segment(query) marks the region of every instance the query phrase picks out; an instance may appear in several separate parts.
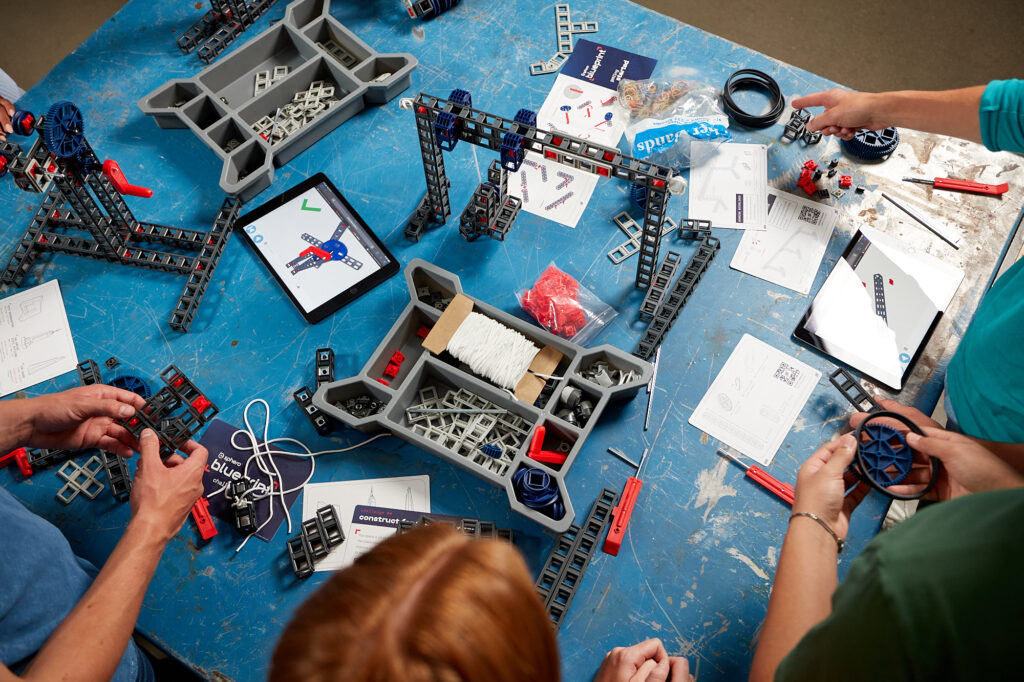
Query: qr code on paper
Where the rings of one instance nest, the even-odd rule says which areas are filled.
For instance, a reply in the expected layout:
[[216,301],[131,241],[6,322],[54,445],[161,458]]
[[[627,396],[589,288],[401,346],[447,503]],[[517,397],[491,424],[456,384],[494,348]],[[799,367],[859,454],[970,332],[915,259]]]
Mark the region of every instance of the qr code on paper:
[[800,375],[800,370],[791,366],[782,361],[775,372],[774,377],[790,386],[794,386]]
[[821,213],[820,209],[810,206],[801,206],[800,213],[798,219],[802,221],[807,222],[814,225],[818,225],[821,219]]

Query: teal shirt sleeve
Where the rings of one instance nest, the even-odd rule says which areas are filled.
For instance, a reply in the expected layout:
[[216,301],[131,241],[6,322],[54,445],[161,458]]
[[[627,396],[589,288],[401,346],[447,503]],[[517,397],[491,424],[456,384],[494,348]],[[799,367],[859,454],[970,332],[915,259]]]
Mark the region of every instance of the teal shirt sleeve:
[[980,129],[983,145],[993,151],[1007,151],[1024,153],[1024,80],[997,80],[990,82],[983,92],[979,108]]

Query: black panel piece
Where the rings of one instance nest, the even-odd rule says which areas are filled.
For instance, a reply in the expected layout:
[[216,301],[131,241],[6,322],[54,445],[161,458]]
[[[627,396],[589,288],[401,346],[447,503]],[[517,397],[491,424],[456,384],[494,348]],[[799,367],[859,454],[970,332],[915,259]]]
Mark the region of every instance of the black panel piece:
[[232,507],[234,514],[235,527],[242,533],[248,535],[257,531],[257,526],[254,502],[247,497],[251,485],[246,481],[241,479],[232,481],[229,488]]
[[662,261],[640,306],[639,314],[640,320],[648,320],[652,319],[659,306],[666,291],[672,282],[681,260],[680,253],[673,251],[668,251]]
[[536,582],[536,588],[546,608],[556,630],[560,627],[577,590],[596,546],[611,520],[611,513],[618,499],[618,492],[605,488],[594,503],[586,520],[582,527],[574,525],[558,538]]
[[649,361],[665,335],[673,324],[698,283],[710,265],[720,246],[719,239],[712,237],[704,237],[684,271],[677,279],[672,289],[660,304],[637,346],[633,351],[633,355]]
[[432,514],[422,514],[418,520],[402,520],[399,524],[398,533],[405,532],[415,527],[423,525],[442,524],[451,526],[471,537],[490,538],[497,538],[510,542],[514,542],[514,532],[510,529],[497,528],[493,522],[487,522],[469,518],[464,518],[454,522],[448,519]]
[[98,367],[92,359],[87,359],[77,365],[77,372],[79,377],[80,383],[84,386],[95,384],[102,384],[103,380]]
[[165,459],[178,450],[218,413],[218,409],[175,365],[171,365],[160,375],[165,385],[158,393],[151,396],[132,418],[119,421],[135,438],[139,438],[143,429],[150,428],[155,431],[160,441],[160,456]]
[[332,430],[332,423],[312,402],[312,391],[307,387],[303,387],[293,393],[293,398],[303,411],[307,418],[314,427],[319,435],[324,436],[328,435]]
[[124,502],[129,499],[132,486],[132,480],[125,460],[121,456],[104,451],[99,451],[101,456],[112,494],[119,502]]
[[333,505],[328,505],[317,510],[314,517],[302,522],[300,535],[291,538],[286,541],[287,553],[296,577],[301,579],[313,575],[315,563],[328,555],[332,549],[344,541],[344,537],[338,518],[337,511]]
[[829,376],[829,380],[858,411],[870,413],[880,412],[884,409],[862,386],[845,368],[838,368]]
[[321,348],[316,351],[315,365],[316,369],[315,382],[316,388],[319,389],[322,384],[334,381],[335,357],[333,349],[329,348]]

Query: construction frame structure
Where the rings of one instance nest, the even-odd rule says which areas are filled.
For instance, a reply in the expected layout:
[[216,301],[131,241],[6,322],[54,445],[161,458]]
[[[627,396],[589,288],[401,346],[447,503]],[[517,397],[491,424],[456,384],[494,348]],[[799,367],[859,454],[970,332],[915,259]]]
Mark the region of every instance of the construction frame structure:
[[513,121],[473,108],[469,93],[455,89],[448,100],[421,93],[412,101],[426,182],[427,191],[405,229],[405,237],[417,242],[428,227],[444,225],[451,216],[449,193],[451,184],[445,170],[443,152],[452,150],[460,140],[501,153],[501,165],[506,171],[517,172],[527,151],[537,152],[547,160],[603,177],[616,178],[645,187],[647,191],[635,282],[636,289],[646,290],[651,284],[658,261],[659,245],[669,197],[669,183],[675,174],[670,168],[645,162],[622,154],[618,149],[595,144],[573,136],[541,130],[521,110]]
[[[171,329],[186,333],[194,318],[238,216],[242,201],[234,197],[225,198],[209,231],[192,230],[138,221],[110,177],[126,182],[118,169],[108,177],[107,163],[101,164],[82,133],[83,126],[78,108],[66,101],[52,105],[47,115],[37,119],[28,112],[18,111],[14,117],[25,123],[16,131],[27,136],[35,131],[39,135],[28,152],[23,154],[18,143],[0,140],[0,176],[8,168],[20,188],[44,194],[43,200],[0,275],[0,282],[18,287],[42,253],[53,252],[185,275],[188,279],[170,319]],[[194,253],[150,248],[151,243],[186,249]],[[132,191],[145,189],[128,186]],[[58,143],[56,153],[50,149]]]

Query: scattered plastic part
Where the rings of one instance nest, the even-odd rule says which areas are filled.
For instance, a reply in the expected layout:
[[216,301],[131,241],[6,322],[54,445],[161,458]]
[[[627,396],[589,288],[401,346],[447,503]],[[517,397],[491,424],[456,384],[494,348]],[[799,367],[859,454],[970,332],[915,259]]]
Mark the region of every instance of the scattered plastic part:
[[425,20],[434,18],[459,4],[460,0],[403,0],[403,3],[406,7],[410,17]]
[[572,525],[557,539],[536,582],[535,587],[550,617],[553,627],[557,630],[562,624],[601,536],[611,520],[612,510],[618,499],[618,493],[605,487],[593,504],[589,514],[582,526]]
[[145,404],[131,418],[118,420],[119,424],[125,427],[134,438],[138,439],[144,429],[149,428],[155,432],[160,442],[160,457],[165,459],[174,454],[206,424],[218,414],[218,409],[175,365],[170,365],[160,376],[165,385],[159,392],[149,397]]
[[329,348],[321,348],[316,350],[315,362],[316,372],[315,376],[316,388],[319,388],[322,384],[334,381],[335,357],[333,349]]
[[58,492],[55,498],[65,504],[69,504],[76,497],[81,494],[91,500],[96,498],[106,487],[96,477],[103,468],[103,463],[99,456],[92,456],[85,464],[80,466],[72,460],[66,460],[56,474],[67,483]]
[[122,502],[129,501],[132,486],[132,479],[125,460],[118,455],[101,450],[100,455],[112,494],[117,501]]
[[573,35],[598,32],[598,22],[572,22],[568,4],[555,4],[555,18],[557,50],[554,56],[546,61],[539,61],[529,65],[530,75],[541,75],[556,72],[568,58],[573,49]]
[[293,398],[302,410],[319,435],[324,436],[329,435],[333,428],[331,423],[327,418],[312,402],[313,391],[304,386],[293,393]]
[[201,496],[192,507],[191,511],[191,515],[202,540],[207,541],[218,534],[217,530],[209,511],[209,501],[205,496]]
[[852,187],[852,176],[848,175],[841,175],[840,177],[839,186],[845,189]]
[[859,194],[863,194],[865,191],[865,187],[861,186],[857,186],[855,189],[855,193]]
[[709,266],[720,247],[720,241],[713,237],[705,237],[700,243],[684,271],[677,279],[671,290],[658,307],[642,337],[633,351],[633,355],[645,360],[650,360],[662,340],[677,318],[680,312]]
[[798,109],[791,112],[790,120],[785,124],[782,139],[794,141],[800,138],[805,134],[806,124],[811,118],[811,113],[803,109]]
[[[249,40],[244,49],[235,50],[189,79],[173,78],[139,100],[140,110],[154,118],[160,127],[189,129],[223,161],[220,184],[224,192],[247,202],[273,182],[275,170],[367,107],[385,104],[409,87],[418,60],[409,53],[380,54],[331,16],[330,0],[294,0],[285,11],[284,19]],[[322,74],[334,76],[339,101],[302,127],[301,134],[294,134],[298,124],[278,122],[292,133],[275,144],[239,122],[252,123],[265,114],[273,122],[274,113],[283,103],[279,84],[253,95],[251,73],[286,64],[292,68],[287,82],[304,89]],[[384,71],[392,73],[385,81],[374,80]],[[327,36],[332,39],[319,44],[316,36]]]
[[114,369],[121,364],[117,358],[112,356],[106,360],[104,364],[109,369]]
[[838,188],[834,188],[831,192],[832,196],[838,199],[842,198],[845,194],[844,190]]
[[254,490],[245,479],[231,480],[227,496],[230,501],[234,515],[234,526],[243,534],[251,534],[257,531],[257,525],[254,501],[249,499],[250,493]]
[[711,236],[712,224],[710,220],[702,219],[687,219],[681,219],[677,233],[677,238],[685,240],[699,240]]
[[302,522],[300,535],[290,538],[286,542],[287,553],[296,577],[302,579],[312,575],[315,563],[328,555],[332,549],[343,542],[345,538],[340,525],[336,509],[332,504],[318,509],[314,517]]
[[98,367],[94,361],[90,359],[86,359],[77,365],[76,368],[80,383],[84,386],[103,383],[102,376]]
[[897,147],[899,143],[899,134],[897,128],[889,127],[879,131],[858,130],[850,140],[841,140],[840,143],[843,150],[852,156],[864,160],[875,160],[889,156]]

